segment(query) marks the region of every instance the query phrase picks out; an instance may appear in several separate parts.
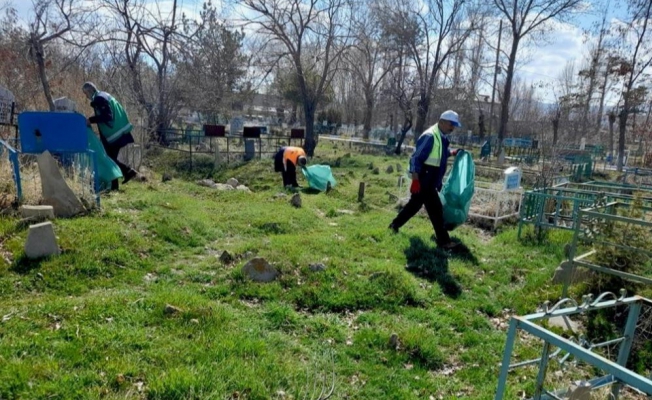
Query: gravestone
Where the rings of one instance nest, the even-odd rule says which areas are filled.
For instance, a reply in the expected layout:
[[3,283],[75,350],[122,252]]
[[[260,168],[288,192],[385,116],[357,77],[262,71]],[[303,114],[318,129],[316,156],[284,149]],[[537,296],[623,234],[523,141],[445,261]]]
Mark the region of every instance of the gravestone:
[[46,205],[35,205],[37,206],[29,205],[25,205],[20,207],[21,215],[25,218],[33,218],[54,219],[54,210],[52,206]]
[[57,217],[72,217],[85,211],[83,205],[65,181],[60,172],[57,163],[48,151],[46,151],[37,156],[42,188],[43,203],[52,206]]
[[45,222],[40,224],[30,225],[27,239],[25,245],[25,254],[28,258],[32,259],[61,254],[57,243],[56,237],[54,233],[52,222]]

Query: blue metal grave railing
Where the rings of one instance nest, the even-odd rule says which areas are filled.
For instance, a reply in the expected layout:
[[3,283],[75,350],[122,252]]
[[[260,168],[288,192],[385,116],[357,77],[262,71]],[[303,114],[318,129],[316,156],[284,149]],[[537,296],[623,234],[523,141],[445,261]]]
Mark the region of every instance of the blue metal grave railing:
[[[591,295],[584,296],[582,304],[578,304],[573,299],[564,298],[552,307],[545,303],[543,312],[522,316],[516,316],[511,318],[500,371],[499,380],[494,400],[502,400],[505,394],[509,370],[519,367],[538,363],[539,367],[533,400],[561,399],[567,393],[566,389],[550,391],[543,386],[549,361],[564,352],[564,356],[560,358],[560,363],[566,362],[571,356],[604,371],[606,375],[593,378],[588,381],[592,391],[611,384],[611,398],[617,400],[621,387],[625,384],[647,394],[652,396],[652,381],[626,368],[642,306],[652,307],[652,301],[639,296],[626,297],[622,290],[619,297],[609,292],[603,293],[594,301]],[[623,334],[620,338],[594,344],[584,341],[580,343],[562,337],[534,323],[536,321],[558,317],[566,318],[570,316],[596,310],[625,305],[630,308]],[[510,364],[518,328],[544,341],[543,350],[540,358],[514,364]],[[616,363],[590,350],[619,343],[619,350]],[[560,308],[568,304],[572,306],[565,308]],[[554,345],[558,350],[551,351]]]
[[[623,203],[631,203],[636,197],[624,194],[599,192],[572,188],[568,188],[569,184],[550,188],[537,189],[525,192],[521,204],[519,219],[518,238],[521,237],[523,225],[532,224],[539,228],[574,230],[573,224],[579,216],[579,211],[583,208],[591,207],[601,202],[619,201]],[[649,196],[641,197],[643,205],[652,207],[652,192]],[[571,185],[576,188],[582,186]]]
[[[611,246],[625,250],[629,250],[641,254],[645,254],[652,258],[652,249],[634,247],[626,243],[611,241],[601,231],[600,224],[619,223],[641,227],[649,234],[652,229],[652,222],[645,219],[633,218],[617,214],[619,209],[631,207],[631,203],[626,203],[619,200],[604,204],[591,208],[580,209],[573,226],[574,233],[568,257],[574,268],[580,267],[601,273],[618,276],[624,279],[652,286],[652,265],[647,265],[648,271],[645,265],[641,266],[641,272],[648,276],[638,275],[598,265],[590,261],[592,256],[596,251],[592,250],[579,256],[576,255],[581,244]],[[572,278],[571,274],[568,274],[563,289],[563,297],[567,294]],[[644,213],[652,214],[652,205],[644,203],[638,209]]]
[[[16,197],[19,202],[22,198],[22,187],[20,179],[20,167],[18,157],[18,152],[11,146],[6,142],[0,139],[0,150],[6,149],[8,156],[9,160],[12,165],[14,182],[16,186]],[[0,156],[2,152],[0,151]]]

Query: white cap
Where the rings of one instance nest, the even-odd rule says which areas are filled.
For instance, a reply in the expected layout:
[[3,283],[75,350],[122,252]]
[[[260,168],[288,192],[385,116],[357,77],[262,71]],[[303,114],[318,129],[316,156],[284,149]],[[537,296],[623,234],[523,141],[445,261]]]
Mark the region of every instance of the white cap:
[[448,111],[443,112],[440,117],[440,120],[445,120],[449,121],[456,127],[461,127],[461,123],[459,121],[459,117],[457,113],[451,110],[446,110]]

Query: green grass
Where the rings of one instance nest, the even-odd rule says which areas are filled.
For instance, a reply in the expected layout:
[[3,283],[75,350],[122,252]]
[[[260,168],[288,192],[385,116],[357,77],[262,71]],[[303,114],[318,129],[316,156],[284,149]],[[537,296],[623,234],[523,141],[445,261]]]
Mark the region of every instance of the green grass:
[[[386,192],[396,193],[397,173],[385,174],[387,165],[406,164],[407,158],[356,156],[342,158],[338,168],[333,168],[338,184],[330,194],[302,194],[303,208],[297,209],[275,194],[282,191],[270,159],[214,171],[207,162],[196,161],[193,176],[178,174],[171,182],[130,183],[119,192],[103,197],[103,211],[82,218],[55,221],[55,230],[64,253],[54,258],[31,261],[24,258],[22,248],[28,231],[12,218],[0,219],[1,253],[10,254],[9,263],[0,258],[0,321],[0,399],[146,398],[151,399],[237,399],[302,398],[318,383],[334,374],[336,399],[493,398],[506,335],[493,321],[506,318],[504,309],[519,314],[532,313],[545,299],[556,300],[562,289],[549,283],[569,235],[555,233],[547,245],[520,244],[511,228],[491,238],[466,225],[452,234],[464,244],[463,251],[452,255],[437,250],[430,238],[433,229],[427,219],[418,215],[395,236],[386,229],[396,212]],[[263,284],[247,281],[239,270],[251,255],[263,256],[282,273],[273,283]],[[211,177],[222,182],[233,175],[255,192],[221,192],[196,185],[193,179]],[[527,368],[514,377],[506,398],[515,398],[522,389],[531,395],[533,387],[520,379],[535,376],[536,370]],[[156,159],[155,169],[161,172],[184,160],[168,157]],[[364,206],[357,203],[358,182],[368,183]],[[333,162],[347,151],[340,149],[312,162]],[[237,261],[225,266],[218,259],[224,249],[234,255]],[[539,350],[534,344],[524,347],[519,356],[536,356]],[[310,263],[325,263],[326,271],[310,271]],[[400,337],[398,349],[388,344],[392,332]],[[166,303],[180,308],[179,314],[165,314]],[[373,161],[382,173],[374,176],[366,165]]]

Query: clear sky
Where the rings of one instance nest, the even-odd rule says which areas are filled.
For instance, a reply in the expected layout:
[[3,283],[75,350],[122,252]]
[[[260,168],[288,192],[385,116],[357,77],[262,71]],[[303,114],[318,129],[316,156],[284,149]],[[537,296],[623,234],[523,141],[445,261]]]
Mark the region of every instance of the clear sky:
[[[527,62],[518,66],[517,75],[521,80],[531,83],[538,87],[538,95],[541,101],[552,102],[554,97],[550,86],[556,83],[558,77],[568,61],[575,59],[577,64],[581,63],[582,58],[586,55],[588,47],[585,32],[595,24],[599,24],[602,17],[602,10],[610,10],[606,20],[610,21],[615,18],[621,19],[626,15],[622,5],[618,7],[623,2],[618,0],[586,0],[586,13],[576,17],[567,23],[555,23],[554,30],[547,38],[545,42],[540,42],[529,49],[523,49],[523,55],[527,55]],[[25,23],[30,19],[32,4],[31,0],[8,0],[18,11],[19,16]],[[177,0],[179,4],[188,16],[197,15],[201,9],[204,0]],[[148,0],[152,5],[157,4],[161,10],[169,10],[173,0]],[[213,4],[219,4],[220,0],[214,0]],[[503,43],[503,48],[507,44]]]

